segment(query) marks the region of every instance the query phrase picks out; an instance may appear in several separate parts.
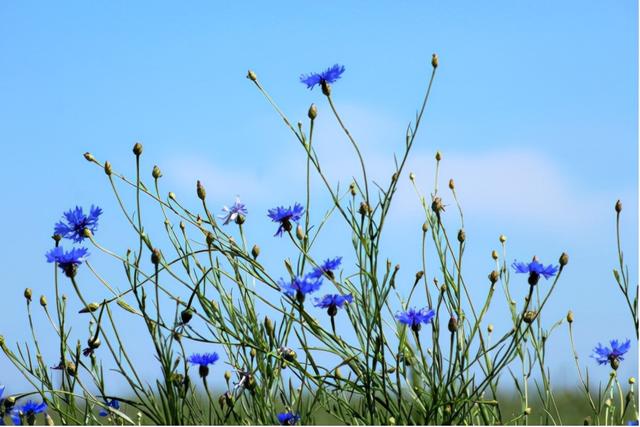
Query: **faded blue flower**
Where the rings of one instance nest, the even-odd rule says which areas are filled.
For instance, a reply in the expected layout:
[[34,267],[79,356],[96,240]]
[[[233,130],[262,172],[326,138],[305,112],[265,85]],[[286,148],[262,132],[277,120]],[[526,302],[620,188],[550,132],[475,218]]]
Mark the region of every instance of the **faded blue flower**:
[[73,248],[66,253],[61,246],[58,246],[46,253],[47,262],[51,263],[55,262],[63,271],[68,277],[74,277],[77,270],[77,267],[85,261],[89,251],[85,248]]
[[[112,399],[110,400],[106,400],[106,405],[111,408],[118,410],[120,409],[120,404],[118,400],[116,399]],[[104,417],[108,416],[111,413],[105,409],[101,409],[99,412],[99,416]]]
[[248,213],[248,211],[243,203],[240,202],[240,198],[236,197],[235,203],[230,207],[225,205],[222,209],[223,213],[218,216],[219,218],[224,220],[223,224],[226,225],[230,223],[228,222],[234,221],[236,222],[241,221],[245,218]]
[[324,82],[329,84],[333,83],[339,79],[344,71],[345,71],[345,67],[338,64],[336,64],[320,73],[312,73],[305,75],[300,75],[300,81],[305,84],[306,84],[308,89],[313,89],[317,85],[322,85]]
[[15,408],[11,412],[11,419],[15,425],[22,425],[22,419],[25,418],[30,426],[35,423],[35,416],[40,413],[44,412],[47,408],[47,404],[43,402],[41,403],[37,403],[30,400],[24,404]]
[[308,277],[313,278],[322,278],[325,274],[332,279],[334,278],[333,271],[339,267],[341,263],[342,257],[337,257],[333,259],[327,259],[321,264],[307,275]]
[[188,359],[189,362],[195,365],[199,365],[199,375],[203,378],[207,376],[209,372],[209,366],[215,363],[220,357],[215,353],[208,353],[200,354],[196,353],[191,355]]
[[600,342],[593,350],[594,353],[591,357],[595,358],[600,365],[610,364],[613,369],[617,369],[619,365],[619,362],[624,360],[624,354],[629,351],[631,344],[630,340],[628,338],[624,344],[615,339],[610,341],[611,348],[603,346]]
[[312,278],[307,275],[303,277],[296,277],[288,283],[281,278],[278,283],[281,289],[286,295],[297,298],[299,301],[303,302],[306,295],[313,292],[317,291],[320,287],[322,283],[322,279]]
[[513,261],[512,266],[517,273],[529,273],[528,283],[533,286],[537,284],[541,275],[546,279],[554,276],[558,271],[559,267],[551,265],[545,266],[538,262],[535,257],[530,263],[520,262]]
[[281,413],[277,414],[277,416],[278,420],[281,425],[295,425],[300,420],[300,416],[292,412],[283,412],[285,413]]
[[343,295],[335,294],[330,294],[320,298],[316,298],[314,305],[321,308],[326,308],[329,316],[335,316],[339,308],[343,308],[344,304],[353,302],[353,296],[350,294]]
[[304,211],[304,207],[298,203],[295,203],[293,207],[286,208],[282,206],[271,209],[268,212],[268,216],[273,220],[271,221],[281,223],[275,235],[276,236],[282,236],[283,230],[288,232],[292,230],[292,222],[298,222],[301,218]]
[[431,309],[425,308],[418,310],[412,308],[406,311],[397,313],[395,317],[401,323],[411,327],[414,332],[418,332],[420,330],[422,322],[426,324],[430,323],[435,315],[435,312]]
[[102,209],[96,206],[92,205],[89,211],[89,214],[85,214],[82,208],[77,206],[75,208],[65,212],[63,220],[55,224],[54,233],[66,238],[70,239],[77,243],[81,242],[85,239],[84,232],[84,228],[88,229],[93,233],[97,232],[98,224],[98,218],[102,213]]

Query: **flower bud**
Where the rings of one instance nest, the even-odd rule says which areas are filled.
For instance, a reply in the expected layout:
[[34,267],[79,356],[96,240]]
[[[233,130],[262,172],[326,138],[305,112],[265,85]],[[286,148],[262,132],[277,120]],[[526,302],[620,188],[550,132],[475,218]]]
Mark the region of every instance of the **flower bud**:
[[308,115],[309,119],[314,120],[317,116],[318,111],[316,106],[315,104],[311,104],[310,108],[309,106]]
[[305,234],[303,230],[301,225],[298,224],[296,228],[296,236],[300,241],[304,240],[305,236]]
[[107,176],[111,176],[112,172],[112,167],[110,162],[109,161],[105,161],[104,166],[104,171]]
[[255,358],[257,354],[257,352],[255,348],[253,348],[250,350],[250,354],[251,358]]
[[455,184],[453,179],[450,179],[449,182],[449,188],[452,190],[456,189],[455,188]]
[[494,270],[492,270],[488,277],[492,285],[496,283],[499,279],[499,275],[498,271]]
[[162,177],[162,173],[160,169],[157,165],[154,165],[153,169],[152,170],[152,177],[155,179]]
[[458,328],[458,320],[453,316],[452,315],[448,323],[448,328],[449,332],[454,333]]
[[574,319],[574,312],[573,314],[572,310],[569,310],[567,314],[566,319],[569,324],[573,323]]
[[95,159],[93,155],[89,152],[86,152],[84,153],[84,157],[87,161],[91,161],[89,162],[95,161]]
[[87,305],[82,309],[78,312],[81,313],[86,313],[95,312],[100,306],[100,304],[93,302]]
[[616,204],[615,205],[615,212],[619,214],[622,210],[622,204],[620,200],[617,200]]
[[257,76],[254,71],[248,69],[247,78],[254,82],[257,81]]
[[254,259],[255,259],[259,256],[260,252],[260,248],[256,243],[253,247],[251,252]]
[[192,319],[193,315],[193,310],[190,308],[186,309],[181,312],[181,319],[183,324],[187,324]]
[[89,338],[87,343],[89,347],[89,348],[94,349],[98,349],[96,348],[100,347],[101,343],[100,339],[97,337],[93,337]]
[[499,236],[499,240],[501,243],[505,243],[507,239],[505,235],[501,235]]
[[492,259],[497,260],[498,260],[499,256],[498,252],[495,250],[493,250],[491,254]]
[[415,174],[412,172],[410,172],[409,177],[410,180],[413,181],[415,180]]
[[42,307],[46,307],[47,305],[47,300],[45,296],[43,295],[42,295],[39,300],[40,304]]
[[356,188],[355,183],[352,182],[349,187],[351,195],[354,196],[356,195]]
[[524,409],[524,414],[528,416],[529,415],[533,412],[532,411],[531,407],[526,407],[525,411]]
[[441,152],[439,151],[437,151],[435,155],[435,157],[436,161],[440,161],[442,158]]
[[425,221],[422,226],[422,230],[424,234],[425,233],[428,231],[428,223],[429,222]]
[[133,152],[136,156],[140,156],[142,154],[143,148],[142,144],[138,142],[136,142],[132,150]]
[[629,385],[631,385],[635,384],[635,380],[636,381],[634,377],[630,377],[628,381]]
[[268,336],[273,338],[274,336],[274,327],[273,323],[269,317],[265,316],[264,322],[264,326]]
[[464,242],[466,238],[466,234],[464,230],[462,229],[460,229],[458,233],[458,240],[461,244],[462,243]]
[[439,63],[437,54],[434,53],[432,56],[431,64],[434,69],[438,67]]
[[564,252],[563,252],[560,257],[559,259],[559,263],[561,267],[563,267],[567,265],[569,260],[568,254]]
[[435,197],[432,202],[431,208],[437,216],[439,220],[440,217],[440,212],[445,210],[444,206],[440,197]]
[[494,328],[493,324],[489,324],[487,327],[487,329],[488,333],[492,333],[494,329]]
[[30,303],[32,298],[32,290],[29,288],[25,288],[24,292],[24,296],[28,303]]
[[525,323],[529,324],[533,322],[537,316],[537,312],[535,311],[526,311],[524,315],[523,319]]
[[359,213],[363,216],[367,215],[370,213],[370,209],[369,205],[365,202],[361,202],[359,209]]
[[198,179],[197,184],[197,195],[200,200],[204,201],[206,197],[206,191],[204,187],[200,181]]
[[160,263],[161,259],[161,253],[159,249],[156,248],[152,250],[151,259],[152,264],[157,266]]

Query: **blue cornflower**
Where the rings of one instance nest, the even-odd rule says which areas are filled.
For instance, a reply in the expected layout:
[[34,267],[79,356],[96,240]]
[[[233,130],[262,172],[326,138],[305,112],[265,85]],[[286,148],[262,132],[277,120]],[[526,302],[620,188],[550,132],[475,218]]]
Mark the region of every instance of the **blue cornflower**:
[[320,73],[311,73],[307,75],[300,75],[300,81],[305,84],[306,84],[308,89],[313,89],[317,85],[322,86],[324,92],[326,91],[325,87],[329,84],[333,83],[339,79],[344,71],[345,71],[345,67],[338,64],[336,64]]
[[419,332],[422,323],[426,324],[430,323],[435,315],[435,313],[432,309],[424,308],[420,310],[416,310],[414,307],[406,311],[397,313],[395,317],[401,323],[411,327],[414,332]]
[[22,419],[26,418],[29,425],[33,425],[35,422],[35,416],[40,413],[46,411],[47,407],[47,403],[37,403],[30,400],[21,406],[14,408],[11,413],[11,419],[15,425],[22,425]]
[[295,425],[300,420],[300,416],[299,415],[292,412],[283,412],[285,413],[281,413],[277,414],[277,416],[278,420],[281,425]]
[[234,221],[239,224],[243,223],[245,217],[248,213],[248,212],[244,204],[240,202],[240,198],[236,197],[235,203],[230,207],[225,205],[222,209],[223,213],[217,217],[224,220],[223,224],[226,225],[230,223],[228,222]]
[[322,278],[325,274],[332,279],[334,278],[333,270],[337,269],[341,263],[342,257],[337,257],[333,259],[328,259],[326,260],[311,272],[307,276],[311,278]]
[[350,294],[344,295],[334,294],[330,294],[320,298],[316,298],[314,305],[321,308],[326,308],[329,316],[336,316],[338,309],[343,307],[345,303],[353,303],[353,296]]
[[638,426],[639,424],[639,420],[631,420],[627,422],[627,425],[630,426]]
[[298,222],[301,218],[304,211],[304,207],[298,203],[295,203],[293,207],[286,208],[282,206],[271,209],[268,211],[268,215],[274,223],[279,221],[280,225],[274,236],[281,236],[284,230],[288,232],[292,230],[292,226],[291,222]]
[[61,246],[58,246],[46,253],[47,262],[51,263],[56,262],[66,275],[71,278],[75,276],[78,266],[83,263],[88,255],[88,250],[85,248],[73,248],[66,253]]
[[298,301],[303,302],[305,298],[306,294],[314,292],[318,290],[322,283],[322,279],[312,278],[307,275],[303,277],[296,277],[289,282],[285,282],[282,278],[278,282],[281,289],[288,296],[297,298]]
[[[111,400],[106,400],[106,403],[107,407],[114,408],[112,409],[119,410],[120,408],[120,404],[118,400],[116,399],[109,399]],[[107,416],[111,413],[105,409],[101,409],[99,412],[99,416],[103,417]]]
[[54,228],[54,234],[70,239],[77,243],[81,242],[85,239],[84,232],[84,228],[89,229],[93,234],[97,230],[98,224],[98,218],[102,213],[102,209],[96,206],[92,205],[88,215],[86,215],[81,207],[75,206],[77,207],[64,213],[64,219],[56,224]]
[[209,371],[209,365],[214,364],[220,357],[215,353],[208,353],[200,354],[196,353],[191,355],[188,360],[191,363],[195,365],[199,365],[199,373],[202,378],[204,378],[208,375]]
[[548,279],[553,276],[558,272],[559,267],[551,265],[545,266],[537,261],[535,256],[531,263],[519,262],[514,261],[512,266],[517,273],[529,273],[528,283],[532,286],[537,284],[541,275],[546,279]]
[[601,365],[609,363],[613,369],[617,369],[619,366],[619,362],[624,360],[624,354],[629,351],[631,343],[628,338],[622,345],[619,341],[614,339],[610,341],[611,348],[602,346],[602,344],[598,342],[598,346],[593,349],[594,353],[591,357],[595,358],[597,362]]

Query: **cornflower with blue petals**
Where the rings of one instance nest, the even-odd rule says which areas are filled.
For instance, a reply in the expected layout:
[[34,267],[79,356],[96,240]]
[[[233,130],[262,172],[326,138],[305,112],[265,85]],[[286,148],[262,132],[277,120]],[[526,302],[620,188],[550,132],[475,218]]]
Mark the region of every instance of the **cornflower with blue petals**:
[[425,308],[418,310],[412,308],[406,311],[397,313],[395,317],[401,323],[411,327],[411,328],[416,334],[421,328],[422,323],[426,324],[430,323],[435,315],[435,312],[431,309]]
[[191,355],[188,359],[189,362],[195,365],[199,365],[199,375],[204,379],[209,373],[209,366],[215,363],[220,357],[215,353],[208,353],[200,354],[196,353]]
[[47,408],[47,404],[43,402],[41,403],[37,403],[30,400],[21,406],[14,408],[11,413],[11,419],[15,425],[22,425],[22,420],[26,418],[28,425],[35,425],[35,416],[40,413],[44,412]]
[[337,269],[341,263],[342,257],[337,257],[333,259],[327,259],[321,264],[307,275],[308,277],[313,278],[321,278],[326,275],[333,280],[334,276],[333,270]]
[[[118,410],[120,409],[120,404],[118,400],[116,399],[109,399],[111,400],[106,400],[106,406],[113,409]],[[104,417],[108,416],[111,412],[105,409],[101,409],[99,412],[99,416]]]
[[280,278],[278,283],[284,294],[290,297],[295,297],[300,303],[304,302],[305,296],[318,290],[322,283],[322,279],[314,278],[307,276],[301,277],[295,277],[289,283]]
[[299,415],[292,412],[283,412],[285,413],[281,413],[277,414],[277,416],[278,420],[281,425],[293,425],[297,424],[300,419]]
[[224,220],[223,225],[226,225],[233,221],[239,224],[243,223],[248,212],[247,208],[244,204],[240,202],[240,198],[236,197],[235,203],[230,207],[225,205],[222,209],[223,213],[218,216],[219,218]]
[[68,239],[70,239],[77,243],[81,242],[85,239],[84,230],[87,229],[92,233],[96,233],[98,226],[98,218],[103,213],[102,209],[96,206],[92,205],[88,214],[84,213],[82,208],[78,206],[74,209],[65,212],[63,220],[55,224],[54,229],[54,233]]
[[554,276],[558,271],[559,267],[551,265],[545,266],[542,264],[534,257],[530,263],[520,262],[514,261],[512,265],[516,273],[529,273],[528,283],[532,286],[537,284],[542,275],[546,280]]
[[610,341],[611,348],[604,346],[600,342],[593,350],[594,353],[591,357],[595,358],[597,362],[601,365],[609,364],[615,371],[619,367],[620,361],[624,361],[624,354],[628,352],[632,342],[628,339],[623,343],[621,343],[616,339]]
[[85,248],[73,248],[69,251],[65,252],[61,246],[58,246],[46,253],[46,258],[49,263],[57,263],[58,267],[60,267],[67,277],[73,278],[77,271],[77,267],[85,261],[89,251]]
[[298,222],[301,218],[304,211],[304,207],[298,203],[295,203],[293,207],[285,208],[284,206],[273,208],[268,211],[268,216],[273,220],[271,221],[280,223],[279,227],[274,236],[282,236],[283,231],[289,232],[293,229],[292,222]]
[[335,294],[330,294],[320,298],[316,298],[314,304],[316,307],[325,308],[327,309],[328,315],[332,317],[336,315],[339,308],[342,308],[345,304],[353,302],[353,296],[350,294],[343,295]]
[[331,84],[338,80],[345,71],[345,67],[338,64],[336,64],[319,73],[308,73],[310,74],[300,76],[300,81],[307,86],[308,89],[313,89],[317,85],[321,85],[324,95],[329,95],[329,84]]

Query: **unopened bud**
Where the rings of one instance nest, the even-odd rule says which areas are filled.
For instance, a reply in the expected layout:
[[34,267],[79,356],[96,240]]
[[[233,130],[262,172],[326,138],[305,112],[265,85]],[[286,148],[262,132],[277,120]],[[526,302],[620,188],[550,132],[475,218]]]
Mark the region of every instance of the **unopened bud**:
[[132,151],[136,156],[140,156],[142,154],[143,148],[142,144],[138,142],[136,143],[135,143]]
[[153,169],[152,170],[152,177],[155,179],[162,177],[162,173],[160,169],[157,165],[154,165]]
[[250,354],[251,358],[255,358],[257,354],[257,352],[255,348],[253,348],[250,350]]
[[526,312],[525,313],[523,319],[525,323],[529,324],[533,322],[537,316],[537,312],[535,311],[528,311]]
[[314,120],[317,116],[318,111],[316,106],[315,104],[311,104],[310,108],[309,106],[308,115],[309,119]]
[[494,329],[494,328],[493,324],[489,324],[487,327],[487,329],[488,333],[492,333]]
[[40,304],[42,307],[46,307],[47,305],[47,300],[45,296],[43,295],[42,295],[39,300]]
[[452,190],[456,189],[455,188],[455,184],[453,179],[450,179],[449,182],[449,188]]
[[616,204],[615,205],[615,211],[619,214],[622,210],[622,204],[620,200],[617,200]]
[[155,248],[152,252],[151,259],[152,264],[157,265],[160,263],[161,259],[161,253],[159,249]]
[[369,205],[365,202],[361,202],[359,209],[359,213],[363,216],[367,215],[370,213],[370,209]]
[[257,81],[257,76],[254,71],[248,69],[247,78],[254,82]]
[[496,283],[499,279],[499,275],[498,271],[494,270],[492,270],[488,277],[492,285]]
[[274,335],[274,328],[273,323],[270,318],[265,316],[264,322],[264,326],[268,336],[271,337],[275,336]]
[[229,382],[232,376],[231,372],[227,370],[226,370],[224,374],[224,378],[227,383]]
[[181,313],[181,319],[183,324],[187,324],[192,319],[193,315],[193,310],[189,308],[184,310]]
[[499,236],[499,240],[501,243],[505,243],[507,239],[505,235],[501,235]]
[[434,69],[438,67],[439,63],[438,59],[438,55],[434,53],[432,56],[431,64]]
[[422,230],[424,234],[425,233],[428,231],[428,222],[425,221],[422,226]]
[[100,306],[100,304],[93,302],[88,304],[85,307],[79,311],[79,313],[86,313],[95,312]]
[[452,315],[448,323],[448,328],[449,332],[454,333],[458,328],[458,320],[453,316]]
[[569,260],[569,257],[567,253],[563,252],[560,257],[559,259],[559,263],[561,267],[563,267],[567,265]]
[[24,296],[27,301],[27,302],[31,302],[32,296],[32,290],[29,288],[25,288],[24,292]]
[[255,245],[254,245],[251,252],[254,259],[255,259],[259,256],[260,252],[260,248],[257,244]]
[[215,236],[211,232],[207,232],[206,237],[206,242],[209,247],[213,244],[215,240]]
[[636,381],[634,377],[630,377],[628,381],[629,384],[631,385],[635,384],[635,380]]
[[356,187],[355,183],[351,183],[349,187],[351,195],[354,196],[356,195]]
[[197,195],[200,200],[204,201],[206,197],[206,191],[204,187],[200,181],[198,179],[197,184]]
[[466,238],[466,234],[464,230],[462,229],[460,229],[458,233],[458,240],[461,244],[462,243],[464,242]]
[[112,172],[112,167],[110,162],[109,161],[105,161],[104,166],[104,171],[107,176],[111,176]]
[[567,322],[571,324],[574,320],[574,313],[570,310],[569,310],[566,317]]
[[298,224],[296,228],[296,237],[301,241],[305,238],[305,234],[303,230],[301,225]]
[[532,411],[531,407],[527,407],[524,411],[524,414],[528,416],[529,415],[533,412]]
[[495,250],[493,250],[491,254],[492,259],[497,260],[498,260],[499,256],[498,252]]
[[89,162],[95,161],[95,159],[93,155],[89,152],[86,152],[84,153],[84,157],[87,161],[91,161]]
[[410,180],[413,181],[415,180],[415,174],[412,172],[410,172],[409,177]]
[[436,161],[440,161],[442,158],[441,152],[439,151],[437,151],[435,155],[435,157]]

